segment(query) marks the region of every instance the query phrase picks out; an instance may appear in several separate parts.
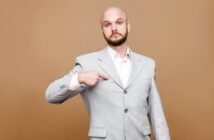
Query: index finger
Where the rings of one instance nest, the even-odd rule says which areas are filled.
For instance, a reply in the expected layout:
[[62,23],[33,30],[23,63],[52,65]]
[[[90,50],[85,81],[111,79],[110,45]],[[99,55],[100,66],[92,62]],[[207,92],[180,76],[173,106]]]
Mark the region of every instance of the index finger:
[[98,73],[98,78],[104,80],[108,80],[109,78],[105,75],[101,73]]

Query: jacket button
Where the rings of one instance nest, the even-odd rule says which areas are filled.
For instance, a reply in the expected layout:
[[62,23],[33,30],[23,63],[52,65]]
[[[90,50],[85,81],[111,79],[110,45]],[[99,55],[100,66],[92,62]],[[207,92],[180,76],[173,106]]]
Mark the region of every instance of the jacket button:
[[126,114],[128,111],[127,107],[124,111]]
[[66,87],[66,85],[61,85],[60,87],[61,89]]
[[127,90],[124,90],[124,94],[127,94]]

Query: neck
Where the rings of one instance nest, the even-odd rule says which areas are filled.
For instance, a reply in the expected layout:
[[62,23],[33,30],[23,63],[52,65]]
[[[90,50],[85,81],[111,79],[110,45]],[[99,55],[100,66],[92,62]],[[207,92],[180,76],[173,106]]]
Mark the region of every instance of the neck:
[[128,46],[125,42],[124,44],[123,44],[119,46],[113,46],[109,45],[109,47],[110,47],[115,51],[123,58],[126,54],[126,53]]

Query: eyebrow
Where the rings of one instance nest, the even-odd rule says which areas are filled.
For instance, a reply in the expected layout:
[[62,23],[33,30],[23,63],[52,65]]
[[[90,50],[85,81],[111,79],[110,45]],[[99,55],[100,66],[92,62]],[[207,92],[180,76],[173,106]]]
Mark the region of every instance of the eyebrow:
[[[114,21],[120,20],[124,20],[124,21],[126,20],[122,18],[118,18]],[[109,22],[109,20],[104,20],[103,23]]]

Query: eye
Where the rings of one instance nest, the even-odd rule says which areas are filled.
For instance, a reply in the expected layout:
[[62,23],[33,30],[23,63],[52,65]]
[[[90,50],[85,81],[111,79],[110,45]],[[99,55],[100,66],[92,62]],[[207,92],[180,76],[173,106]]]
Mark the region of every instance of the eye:
[[108,22],[104,22],[103,26],[106,27],[108,27],[112,24]]
[[120,25],[124,23],[124,21],[122,20],[118,20],[117,19],[116,24]]

